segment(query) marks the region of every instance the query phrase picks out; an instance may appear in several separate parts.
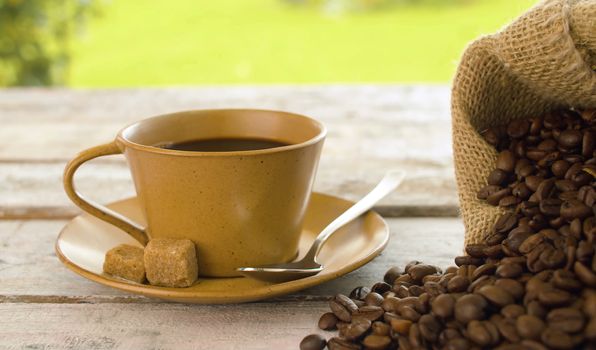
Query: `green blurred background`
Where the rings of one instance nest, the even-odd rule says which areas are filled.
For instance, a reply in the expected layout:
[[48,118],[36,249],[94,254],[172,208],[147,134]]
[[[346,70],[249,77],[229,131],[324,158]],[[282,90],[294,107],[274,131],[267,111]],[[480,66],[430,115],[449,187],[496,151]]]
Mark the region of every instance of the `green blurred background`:
[[535,0],[210,0],[0,0],[0,86],[28,85],[59,85],[77,87],[124,87],[180,85],[265,83],[448,82],[467,43],[480,35],[494,32],[530,7]]

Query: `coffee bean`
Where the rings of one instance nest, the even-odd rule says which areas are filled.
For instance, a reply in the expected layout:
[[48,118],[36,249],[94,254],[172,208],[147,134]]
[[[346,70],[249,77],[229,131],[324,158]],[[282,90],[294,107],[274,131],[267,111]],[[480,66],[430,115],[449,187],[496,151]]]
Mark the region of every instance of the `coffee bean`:
[[560,215],[566,220],[570,221],[576,218],[583,219],[593,214],[592,209],[579,200],[575,200],[571,199],[566,201],[561,204]]
[[515,321],[516,320],[496,317],[501,315],[494,315],[491,318],[491,322],[493,322],[497,327],[501,336],[510,342],[515,343],[519,342],[521,339],[517,332]]
[[488,285],[479,289],[477,293],[481,295],[492,304],[499,307],[503,307],[507,305],[514,303],[514,297],[501,287]]
[[520,299],[523,295],[525,291],[522,283],[516,280],[509,278],[501,278],[496,280],[494,285],[501,288],[505,290],[515,298],[513,299]]
[[352,313],[356,311],[358,308],[351,299],[346,296],[341,294],[337,294],[329,303],[329,305],[332,311],[339,320],[346,322],[350,322],[352,318]]
[[518,264],[502,264],[497,267],[496,272],[497,276],[504,278],[516,278],[523,273],[523,268]]
[[418,264],[416,265],[411,267],[408,271],[408,273],[413,280],[416,281],[422,281],[422,280],[425,276],[437,273],[437,268],[434,266],[429,265],[425,264]]
[[500,169],[495,169],[489,174],[488,179],[488,184],[491,185],[498,186],[505,182],[508,178],[508,174],[504,171]]
[[591,157],[593,154],[594,150],[596,146],[596,136],[594,132],[589,130],[588,130],[584,132],[582,142],[582,155],[585,157]]
[[362,348],[357,344],[353,343],[348,340],[337,337],[332,337],[327,343],[327,347],[331,350],[359,350]]
[[516,304],[509,304],[501,309],[501,315],[502,315],[507,318],[516,319],[520,316],[521,316],[525,314],[525,309],[523,306]]
[[504,198],[510,195],[511,193],[511,188],[503,188],[489,195],[488,196],[486,200],[488,203],[494,206],[498,205],[499,201]]
[[550,290],[543,290],[538,293],[538,300],[543,304],[547,306],[555,306],[564,305],[570,302],[572,296],[567,292],[562,290],[556,289]]
[[519,138],[523,137],[526,133],[528,133],[530,126],[530,122],[526,119],[519,119],[512,121],[507,127],[507,133],[510,137],[515,138]]
[[337,327],[337,323],[339,320],[335,315],[334,313],[328,312],[323,314],[320,318],[318,323],[318,327],[323,330],[335,330]]
[[578,146],[582,143],[582,136],[583,136],[581,132],[577,130],[565,130],[560,134],[559,139],[559,144],[564,147],[570,149],[571,149]]
[[352,315],[353,318],[359,317],[367,319],[371,321],[376,321],[382,318],[384,313],[385,312],[383,308],[379,306],[362,306],[355,312]]
[[300,343],[300,350],[321,350],[325,348],[326,344],[326,340],[321,336],[317,334],[313,334],[306,336]]
[[520,315],[516,320],[516,326],[517,332],[522,338],[529,339],[540,339],[541,334],[546,326],[543,320],[535,316],[531,315]]
[[556,349],[573,349],[573,342],[570,336],[566,333],[560,330],[548,327],[543,330],[541,335],[541,339],[544,344],[549,347]]
[[483,260],[478,258],[474,258],[470,256],[459,256],[454,259],[454,261],[457,266],[468,265],[480,265],[483,261]]
[[447,285],[447,290],[451,293],[464,292],[462,291],[468,290],[467,289],[469,285],[469,279],[465,277],[460,276],[456,276],[449,280],[449,281]]
[[449,294],[441,294],[434,299],[431,304],[432,310],[434,314],[445,319],[450,318],[453,314],[455,303],[455,299]]
[[385,274],[383,279],[385,283],[392,285],[398,277],[402,275],[404,272],[402,269],[396,266],[394,266],[387,270]]
[[382,295],[383,294],[391,290],[392,286],[384,282],[378,282],[372,286],[371,291]]
[[482,296],[474,294],[468,294],[461,297],[457,300],[454,309],[455,317],[460,323],[466,324],[473,320],[480,320],[484,319],[485,315],[485,309],[488,305],[486,301]]
[[362,343],[367,349],[374,350],[383,350],[388,348],[391,343],[391,338],[387,336],[383,335],[378,335],[372,334],[365,337]]
[[373,306],[379,306],[381,305],[383,301],[383,297],[379,294],[375,292],[370,292],[365,298],[364,300],[366,305]]
[[488,321],[482,321],[474,320],[467,324],[467,336],[476,344],[482,347],[485,347],[496,344],[499,340],[499,332],[497,327],[492,323]]
[[487,185],[481,189],[477,194],[477,198],[482,200],[486,200],[489,196],[502,189],[501,188],[501,187],[493,185]]
[[365,296],[370,293],[370,289],[366,287],[360,286],[352,290],[349,297],[354,300],[364,300]]
[[410,328],[413,323],[412,321],[404,319],[392,319],[390,322],[392,330],[397,333],[401,335],[405,335],[409,334],[409,332]]
[[380,335],[384,335],[389,336],[391,328],[390,325],[382,321],[376,321],[372,323],[371,328],[373,334]]
[[513,172],[516,162],[515,156],[514,156],[512,152],[508,150],[503,150],[505,151],[500,152],[498,156],[496,161],[496,165],[497,169],[499,169],[505,172],[509,173]]
[[580,331],[583,329],[585,321],[582,312],[574,308],[560,308],[551,310],[547,315],[546,319],[548,323],[549,327],[561,330],[567,333],[575,333]]
[[569,162],[568,162],[564,160],[556,160],[551,166],[551,170],[553,174],[554,175],[558,178],[563,178],[565,175],[570,166]]

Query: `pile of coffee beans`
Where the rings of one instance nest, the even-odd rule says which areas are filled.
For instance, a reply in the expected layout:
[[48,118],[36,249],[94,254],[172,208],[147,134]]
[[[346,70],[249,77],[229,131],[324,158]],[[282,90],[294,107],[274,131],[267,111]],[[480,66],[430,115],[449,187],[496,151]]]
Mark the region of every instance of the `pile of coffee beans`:
[[488,176],[487,185],[478,191],[478,198],[507,209],[481,243],[466,245],[466,256],[455,257],[455,265],[444,270],[415,260],[403,268],[391,267],[381,281],[369,288],[359,286],[347,296],[339,294],[330,301],[330,311],[321,316],[318,326],[324,330],[338,330],[338,335],[327,340],[316,334],[306,336],[299,346],[304,350],[324,349],[420,349],[596,349],[596,180],[596,110],[562,110],[538,117],[514,121],[505,126],[483,130],[483,137],[499,151],[495,169]]

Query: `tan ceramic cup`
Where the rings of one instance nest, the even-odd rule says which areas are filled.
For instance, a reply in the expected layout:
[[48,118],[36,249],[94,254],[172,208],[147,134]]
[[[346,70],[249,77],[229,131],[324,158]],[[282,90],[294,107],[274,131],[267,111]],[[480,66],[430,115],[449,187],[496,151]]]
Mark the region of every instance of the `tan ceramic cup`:
[[[296,257],[303,218],[307,207],[326,131],[322,124],[305,116],[278,111],[229,109],[231,110],[199,110],[163,115],[140,121],[121,130],[114,141],[85,150],[67,164],[64,175],[64,188],[71,200],[83,210],[123,230],[145,245],[149,238],[185,238],[193,240],[197,246],[200,274],[204,276],[236,276],[238,267],[287,262]],[[73,175],[81,164],[93,158],[123,153],[129,165],[140,204],[147,219],[147,227],[143,227],[127,218],[103,206],[85,199],[74,189]],[[266,138],[290,144],[282,147],[258,150],[223,152],[196,152],[165,149],[154,146],[167,143],[212,138]]]

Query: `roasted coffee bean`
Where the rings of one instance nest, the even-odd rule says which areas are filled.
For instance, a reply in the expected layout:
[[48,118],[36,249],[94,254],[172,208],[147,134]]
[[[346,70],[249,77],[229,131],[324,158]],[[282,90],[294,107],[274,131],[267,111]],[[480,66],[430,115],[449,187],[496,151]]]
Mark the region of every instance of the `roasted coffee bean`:
[[508,135],[513,138],[520,138],[527,134],[528,133],[530,126],[530,122],[526,119],[519,119],[512,121],[507,127],[507,135]]
[[372,286],[371,291],[377,293],[381,295],[391,290],[392,286],[384,282],[378,282]]
[[512,213],[507,213],[503,215],[496,221],[496,222],[494,226],[495,231],[499,233],[505,233],[510,231],[518,222],[516,215]]
[[379,306],[362,306],[356,311],[352,314],[352,318],[357,318],[355,317],[363,318],[367,319],[371,321],[376,321],[382,318],[384,313],[385,312],[383,308]]
[[479,258],[474,258],[470,256],[459,256],[454,259],[454,261],[457,266],[468,265],[479,265],[483,263],[483,260]]
[[390,337],[385,335],[380,335],[372,334],[365,337],[362,343],[366,348],[366,349],[375,350],[383,350],[388,348],[391,343],[391,339]]
[[570,166],[569,162],[568,162],[564,160],[556,160],[551,166],[551,170],[554,176],[558,178],[563,178],[565,175]]
[[512,304],[514,300],[513,296],[504,289],[500,287],[492,285],[484,286],[478,290],[478,294],[482,295],[482,296],[492,304],[498,307],[503,307],[507,305]]
[[504,171],[500,169],[495,169],[489,174],[488,179],[488,184],[491,185],[498,186],[502,184],[507,180],[508,176],[507,172]]
[[332,311],[339,320],[346,322],[350,322],[352,318],[352,313],[354,313],[358,308],[352,300],[346,296],[341,294],[337,294],[329,303],[330,307]]
[[472,280],[475,280],[482,276],[487,275],[493,275],[497,267],[497,265],[492,263],[487,263],[482,265],[481,265],[477,268],[474,271],[472,275]]
[[569,303],[571,299],[571,294],[565,291],[552,288],[554,289],[549,289],[543,290],[538,293],[538,299],[543,305],[550,306],[556,306],[565,305]]
[[561,217],[569,221],[577,218],[584,219],[589,216],[594,214],[593,213],[592,209],[586,205],[582,202],[578,200],[571,199],[566,201],[561,204],[560,213]]
[[520,315],[516,320],[516,326],[517,332],[522,338],[529,339],[540,339],[542,332],[546,326],[543,320],[535,316],[531,315]]
[[455,299],[449,294],[441,294],[434,299],[431,304],[431,307],[434,314],[445,319],[450,318],[453,314],[455,303]]
[[516,319],[520,316],[524,315],[525,313],[525,309],[523,306],[516,304],[509,304],[501,309],[501,315],[502,315],[507,318]]
[[380,306],[382,303],[384,299],[381,295],[375,292],[370,292],[365,298],[364,300],[366,305],[373,306]]
[[484,187],[477,193],[477,198],[482,200],[486,200],[489,196],[495,193],[500,190],[501,190],[501,187],[492,185],[488,185]]
[[468,338],[481,347],[485,347],[493,345],[498,342],[500,337],[499,332],[496,326],[492,323],[488,321],[482,321],[474,320],[467,324],[467,334]]
[[447,285],[447,290],[451,293],[463,292],[463,291],[467,290],[468,287],[470,283],[468,278],[466,277],[459,276],[455,276],[451,279],[450,279]]
[[546,319],[548,326],[552,328],[561,330],[567,333],[575,333],[580,331],[583,329],[585,321],[582,312],[574,308],[566,307],[568,308],[560,308],[551,310],[547,315]]
[[396,266],[394,266],[389,269],[388,269],[383,278],[384,282],[390,285],[394,285],[393,284],[397,278],[401,276],[404,272],[402,269]]
[[487,256],[484,252],[487,246],[484,244],[468,244],[465,248],[466,253],[471,256],[477,258],[482,258]]
[[351,299],[356,300],[364,300],[364,299],[368,293],[369,294],[371,290],[367,287],[359,286],[352,290],[349,296]]
[[566,148],[570,149],[574,148],[578,146],[582,143],[582,136],[583,136],[581,132],[577,130],[564,130],[560,135],[558,140],[560,145]]
[[323,314],[320,318],[318,323],[318,327],[323,330],[334,330],[337,328],[337,324],[339,320],[335,315],[334,313],[328,312]]
[[387,337],[390,333],[391,328],[390,325],[382,321],[377,321],[372,323],[371,328],[373,334],[380,335],[387,335]]
[[510,195],[511,193],[511,188],[507,187],[499,190],[489,195],[488,196],[486,200],[488,203],[494,206],[498,205],[499,201],[504,198]]
[[409,332],[410,328],[413,323],[412,321],[404,319],[391,319],[390,323],[393,331],[401,335],[405,335],[409,334]]
[[500,264],[495,271],[497,275],[498,276],[504,278],[516,278],[523,273],[523,269],[520,264]]
[[501,288],[505,290],[515,298],[513,299],[519,299],[523,296],[525,291],[522,283],[516,280],[509,278],[501,278],[496,280],[494,285]]
[[503,150],[505,151],[500,152],[498,156],[496,161],[496,165],[497,169],[499,169],[508,173],[514,172],[513,171],[516,164],[516,159],[512,152],[508,150]]
[[464,324],[466,324],[473,320],[481,320],[485,318],[485,310],[488,305],[486,301],[482,296],[475,294],[467,294],[457,299],[454,309],[454,312],[456,320]]
[[321,336],[317,334],[313,334],[306,336],[300,343],[300,350],[322,350],[325,348],[326,344],[326,340]]
[[566,333],[560,330],[548,327],[543,330],[541,335],[541,339],[544,344],[549,347],[555,349],[573,349],[573,341],[570,336]]
[[327,343],[327,347],[331,350],[359,350],[361,349],[360,345],[353,343],[348,340],[337,337],[332,337]]

